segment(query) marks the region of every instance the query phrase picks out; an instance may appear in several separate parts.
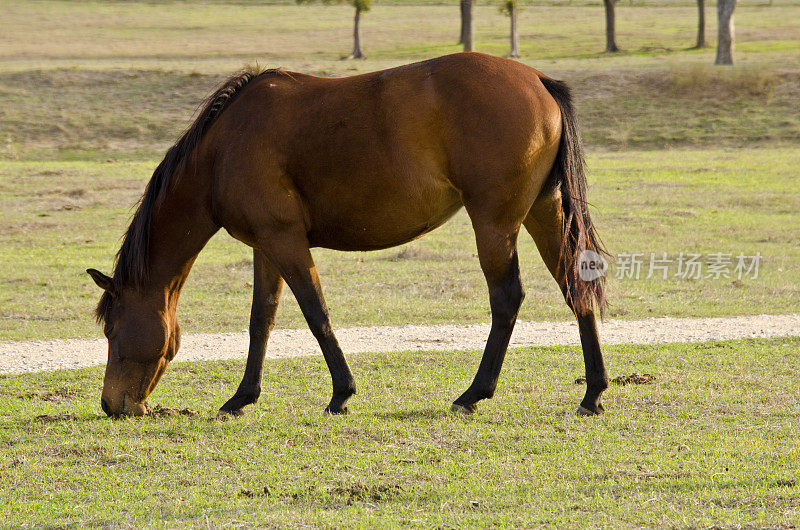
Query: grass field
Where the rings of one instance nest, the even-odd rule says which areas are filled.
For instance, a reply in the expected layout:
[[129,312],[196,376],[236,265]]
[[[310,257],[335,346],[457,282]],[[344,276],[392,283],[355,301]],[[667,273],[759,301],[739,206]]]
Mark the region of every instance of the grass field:
[[[670,147],[723,148],[796,145],[800,137],[800,118],[795,107],[800,95],[800,69],[782,72],[763,66],[744,66],[722,71],[709,65],[669,63],[667,67],[656,71],[627,70],[545,71],[569,81],[575,90],[584,139],[592,150],[661,149]],[[188,124],[198,104],[223,78],[219,75],[148,70],[115,71],[59,70],[0,73],[0,94],[8,104],[0,110],[0,160],[135,160],[159,158]]]
[[172,409],[192,408],[197,416],[161,415],[115,422],[100,416],[98,403],[101,368],[0,378],[0,442],[5,448],[0,457],[0,526],[219,526],[427,527],[640,527],[791,528],[800,518],[797,373],[800,339],[788,339],[649,346],[606,347],[612,377],[635,372],[655,375],[653,384],[611,386],[606,395],[607,415],[589,420],[572,415],[584,389],[573,380],[584,372],[578,348],[535,348],[510,351],[497,395],[469,419],[446,413],[450,402],[472,377],[479,352],[358,355],[351,360],[360,387],[349,416],[332,418],[320,413],[329,395],[329,377],[322,358],[268,362],[261,401],[242,418],[221,423],[212,419],[217,407],[233,392],[243,370],[243,362],[175,364],[148,401]]
[[[441,5],[378,5],[365,17],[364,38],[369,61],[342,61],[338,58],[349,50],[350,16],[348,7],[250,6],[218,4],[100,2],[10,2],[3,9],[9,29],[0,34],[0,96],[6,104],[0,110],[0,149],[6,159],[157,159],[187,124],[199,101],[224,77],[249,62],[325,75],[348,75],[459,51],[452,38],[458,26],[457,8]],[[724,147],[794,144],[800,139],[800,120],[795,109],[800,92],[800,30],[790,22],[800,17],[800,5],[780,4],[770,7],[746,1],[737,10],[738,51],[735,69],[713,68],[713,49],[686,50],[693,42],[695,6],[619,7],[620,45],[629,51],[620,55],[603,55],[602,13],[596,5],[532,6],[522,11],[520,24],[523,60],[549,74],[568,80],[576,90],[585,139],[593,149],[660,149],[667,146]],[[494,6],[484,5],[476,12],[477,50],[503,55],[507,21]],[[29,35],[45,31],[51,39],[29,39]],[[710,8],[708,35],[714,34]]]
[[[245,62],[259,60],[295,68],[326,70],[339,74],[353,69],[362,71],[458,51],[458,3],[377,2],[362,20],[363,45],[370,60],[342,63],[339,59],[350,51],[352,31],[352,9],[348,6],[297,6],[290,2],[199,2],[43,1],[5,0],[3,7],[5,27],[0,39],[0,63],[5,71],[26,71],[32,68],[127,69],[150,69],[226,73]],[[583,69],[589,67],[660,68],[655,58],[713,62],[713,49],[683,53],[695,43],[696,9],[694,2],[641,1],[618,3],[618,40],[625,54],[604,56],[603,9],[596,1],[556,2],[535,2],[519,13],[522,56],[543,65]],[[796,19],[800,6],[791,1],[777,1],[772,6],[761,0],[740,0],[736,11],[737,57],[743,63],[799,64]],[[480,2],[475,9],[475,44],[477,50],[504,55],[508,50],[508,20],[493,3]],[[717,30],[713,2],[707,6],[708,34],[712,43]],[[31,34],[47,34],[47,39],[30,39]]]

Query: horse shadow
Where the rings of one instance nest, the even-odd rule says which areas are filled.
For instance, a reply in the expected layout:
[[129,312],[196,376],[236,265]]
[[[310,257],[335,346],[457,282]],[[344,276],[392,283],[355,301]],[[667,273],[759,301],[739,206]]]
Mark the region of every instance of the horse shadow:
[[400,410],[389,412],[381,412],[374,415],[378,418],[386,420],[397,420],[401,421],[416,420],[440,420],[452,416],[452,414],[447,411],[440,408],[427,408],[429,409],[407,410]]

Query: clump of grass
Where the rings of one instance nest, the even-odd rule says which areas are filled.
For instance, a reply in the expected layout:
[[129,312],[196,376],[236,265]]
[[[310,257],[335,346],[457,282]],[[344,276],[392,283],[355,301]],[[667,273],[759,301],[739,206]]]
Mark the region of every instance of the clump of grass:
[[406,245],[387,257],[388,260],[394,262],[398,262],[410,260],[431,261],[437,260],[442,257],[435,251],[426,247],[414,245]]
[[14,141],[10,135],[7,135],[4,147],[2,151],[2,158],[8,160],[19,160],[19,154],[18,150]]
[[769,99],[774,93],[779,77],[772,68],[761,66],[748,66],[720,67],[702,63],[695,63],[686,65],[673,65],[670,70],[670,88],[673,94],[680,97],[705,98],[721,98],[762,97]]
[[633,130],[633,125],[629,120],[624,118],[622,119],[615,118],[614,123],[608,130],[608,137],[615,142],[620,149],[627,149],[628,147],[630,137]]

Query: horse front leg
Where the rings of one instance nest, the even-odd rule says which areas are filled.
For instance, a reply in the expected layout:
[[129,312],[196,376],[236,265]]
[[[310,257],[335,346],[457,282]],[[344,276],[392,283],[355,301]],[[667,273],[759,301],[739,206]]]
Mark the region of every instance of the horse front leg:
[[355,381],[343,353],[333,332],[327,307],[305,233],[301,231],[301,226],[278,233],[271,233],[259,239],[263,252],[277,268],[294,295],[312,333],[318,342],[332,377],[333,395],[324,412],[332,414],[346,414],[348,410],[346,404],[349,398],[356,393]]
[[269,335],[274,325],[275,317],[283,284],[283,280],[278,271],[259,250],[254,249],[254,282],[253,297],[249,327],[250,343],[244,376],[235,394],[221,407],[220,412],[235,415],[241,415],[243,407],[256,402],[260,396],[263,365]]

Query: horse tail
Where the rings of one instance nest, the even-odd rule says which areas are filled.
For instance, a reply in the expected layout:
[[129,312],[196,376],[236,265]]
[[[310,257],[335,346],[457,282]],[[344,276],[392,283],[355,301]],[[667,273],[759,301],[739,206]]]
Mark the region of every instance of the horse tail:
[[[608,255],[597,233],[588,210],[586,173],[584,156],[577,117],[572,101],[570,89],[565,83],[542,76],[540,80],[560,108],[562,120],[562,131],[558,151],[549,178],[552,183],[560,189],[564,224],[563,238],[560,252],[562,257],[561,262],[565,270],[565,284],[562,288],[567,302],[576,314],[584,314],[591,311],[596,304],[602,317],[607,306],[605,291],[605,267],[600,275],[595,278],[587,274],[581,275],[581,265],[586,266],[587,260],[595,262],[599,259],[605,260]],[[595,252],[596,256],[585,253],[588,251]]]

